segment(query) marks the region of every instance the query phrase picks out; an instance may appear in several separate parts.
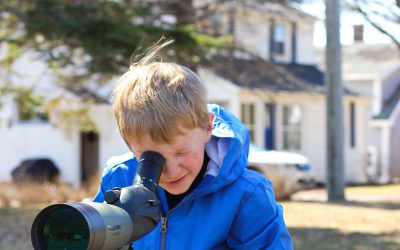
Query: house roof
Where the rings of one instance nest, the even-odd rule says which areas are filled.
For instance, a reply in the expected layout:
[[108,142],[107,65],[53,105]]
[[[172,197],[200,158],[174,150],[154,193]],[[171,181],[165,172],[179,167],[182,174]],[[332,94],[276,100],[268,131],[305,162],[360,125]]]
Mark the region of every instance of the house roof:
[[394,93],[388,100],[383,103],[383,107],[381,113],[372,118],[375,119],[388,119],[400,101],[400,85],[399,85]]
[[261,4],[255,1],[250,1],[245,4],[248,8],[262,13],[269,14],[273,13],[275,16],[279,16],[291,19],[304,18],[310,19],[310,21],[314,21],[316,18],[313,16],[297,8],[293,7],[290,5],[275,3],[268,2],[268,3]]
[[[238,13],[246,15],[251,13],[252,17],[255,14],[259,14],[265,17],[283,18],[289,20],[295,21],[302,20],[307,20],[312,22],[317,18],[303,11],[294,4],[282,3],[285,1],[277,2],[265,2],[263,3],[259,1],[249,0],[244,1],[233,1],[222,3],[218,3],[219,10],[224,11],[229,11],[235,9]],[[199,2],[207,2],[205,1],[196,1]]]
[[[356,44],[348,46],[342,46],[342,70],[344,76],[352,75],[379,76],[400,67],[400,52],[394,44]],[[318,63],[322,69],[325,69],[325,48],[316,49],[316,58]]]
[[[296,92],[312,92],[323,93],[325,88],[324,85],[324,73],[321,71],[314,65],[284,64],[278,64],[258,59],[242,59],[231,57],[217,57],[205,65],[208,69],[221,77],[233,82],[237,86],[249,88],[253,89],[268,90],[275,92],[279,91]],[[350,93],[348,90],[346,93]]]

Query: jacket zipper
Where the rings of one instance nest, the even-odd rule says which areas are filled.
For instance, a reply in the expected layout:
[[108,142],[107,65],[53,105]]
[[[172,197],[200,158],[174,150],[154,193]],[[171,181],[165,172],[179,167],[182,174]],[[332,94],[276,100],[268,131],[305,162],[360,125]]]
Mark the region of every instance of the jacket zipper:
[[161,225],[161,250],[165,250],[166,233],[167,231],[167,217],[162,217],[161,220],[162,218]]
[[166,248],[166,242],[167,224],[167,220],[170,213],[183,203],[190,199],[193,195],[193,194],[194,193],[190,194],[180,203],[172,209],[167,212],[165,216],[161,217],[161,225],[160,229],[161,233],[161,250],[165,250]]

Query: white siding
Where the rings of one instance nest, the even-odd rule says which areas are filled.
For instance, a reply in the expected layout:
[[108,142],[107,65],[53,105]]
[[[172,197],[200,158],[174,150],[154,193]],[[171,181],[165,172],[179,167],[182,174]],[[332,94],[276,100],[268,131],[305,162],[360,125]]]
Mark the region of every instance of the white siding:
[[278,62],[283,63],[290,63],[292,60],[292,22],[296,22],[297,27],[296,38],[296,63],[305,64],[315,64],[314,48],[313,43],[313,24],[311,19],[304,19],[300,18],[292,21],[293,17],[287,18],[279,16],[275,16],[271,13],[266,14],[262,14],[258,12],[243,11],[237,13],[237,17],[235,20],[235,42],[240,46],[252,53],[257,55],[266,60],[270,60],[270,40],[271,20],[273,19],[275,24],[280,23],[284,24],[285,34],[284,54],[280,55],[274,55],[274,59]]
[[316,63],[315,60],[315,50],[313,44],[313,28],[312,24],[304,23],[305,22],[300,22],[297,26],[297,35],[296,33],[297,40],[297,44],[296,49],[297,53],[296,57],[297,59],[296,63],[301,64],[312,65]]
[[61,173],[61,178],[65,181],[71,183],[75,186],[79,185],[80,175],[80,170],[79,139],[77,130],[72,130],[64,132],[47,123],[37,124],[28,123],[26,124],[17,124],[11,127],[0,130],[0,156],[2,163],[1,169],[3,174],[0,175],[0,181],[11,181],[11,172],[21,160],[28,158],[47,157],[53,160],[60,169]]
[[250,52],[259,56],[267,60],[269,59],[269,22],[265,19],[259,18],[255,19],[248,16],[246,19],[244,18],[237,19],[235,23],[235,42]]
[[199,69],[198,72],[201,79],[204,83],[206,87],[207,93],[207,101],[211,103],[215,102],[222,103],[228,103],[227,109],[228,109],[234,114],[238,117],[240,110],[240,103],[238,99],[239,88],[230,82],[218,76],[207,70],[203,69]]
[[121,155],[130,151],[121,136],[118,128],[116,120],[113,113],[112,106],[110,105],[95,105],[91,113],[91,117],[98,127],[99,131],[99,154],[100,174],[108,159],[113,156]]
[[302,127],[303,131],[302,138],[302,147],[303,145],[302,153],[309,158],[313,168],[312,171],[316,178],[317,182],[325,182],[326,178],[326,108],[325,99],[322,95],[320,96],[314,96],[311,98],[305,98],[302,105],[303,109],[303,114]]
[[[367,178],[365,172],[365,167],[367,154],[368,138],[368,130],[366,124],[368,124],[369,116],[367,103],[361,99],[349,97],[344,99],[344,110],[343,114],[344,128],[344,145],[345,167],[345,178],[346,182],[351,183],[363,183],[367,181]],[[351,132],[350,123],[350,105],[351,101],[355,106],[355,147],[351,147],[350,136]]]
[[[282,140],[283,106],[288,105],[300,105],[302,112],[301,135],[301,148],[298,152],[308,157],[313,167],[312,171],[318,182],[325,182],[326,176],[326,101],[324,95],[308,93],[294,93],[256,94],[249,91],[241,91],[240,98],[241,101],[251,101],[256,104],[256,145],[260,146],[264,146],[264,125],[265,117],[264,106],[266,102],[272,102],[276,104],[276,114],[275,141],[276,149],[283,150]],[[365,164],[366,150],[368,143],[368,133],[367,122],[369,118],[368,98],[354,98],[350,99],[356,103],[356,133],[357,143],[355,148],[350,148],[349,141],[349,129],[350,131],[348,110],[344,112],[344,144],[345,180],[350,183],[360,183],[366,181],[365,172]],[[344,107],[348,107],[349,97],[344,97]]]

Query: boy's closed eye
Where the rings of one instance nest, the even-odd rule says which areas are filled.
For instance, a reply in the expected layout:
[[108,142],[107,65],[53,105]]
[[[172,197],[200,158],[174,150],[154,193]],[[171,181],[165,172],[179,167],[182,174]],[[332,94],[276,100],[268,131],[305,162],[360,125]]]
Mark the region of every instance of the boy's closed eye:
[[178,156],[181,156],[186,154],[189,152],[185,150],[181,150],[183,151],[179,151],[175,154]]

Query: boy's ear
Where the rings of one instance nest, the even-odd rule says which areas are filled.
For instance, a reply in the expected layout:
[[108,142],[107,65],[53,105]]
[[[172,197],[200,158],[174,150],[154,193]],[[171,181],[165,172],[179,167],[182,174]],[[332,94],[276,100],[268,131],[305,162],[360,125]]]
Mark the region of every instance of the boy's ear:
[[207,131],[210,132],[212,131],[213,127],[212,122],[213,124],[214,117],[214,113],[210,112],[209,115],[209,121],[207,127]]

